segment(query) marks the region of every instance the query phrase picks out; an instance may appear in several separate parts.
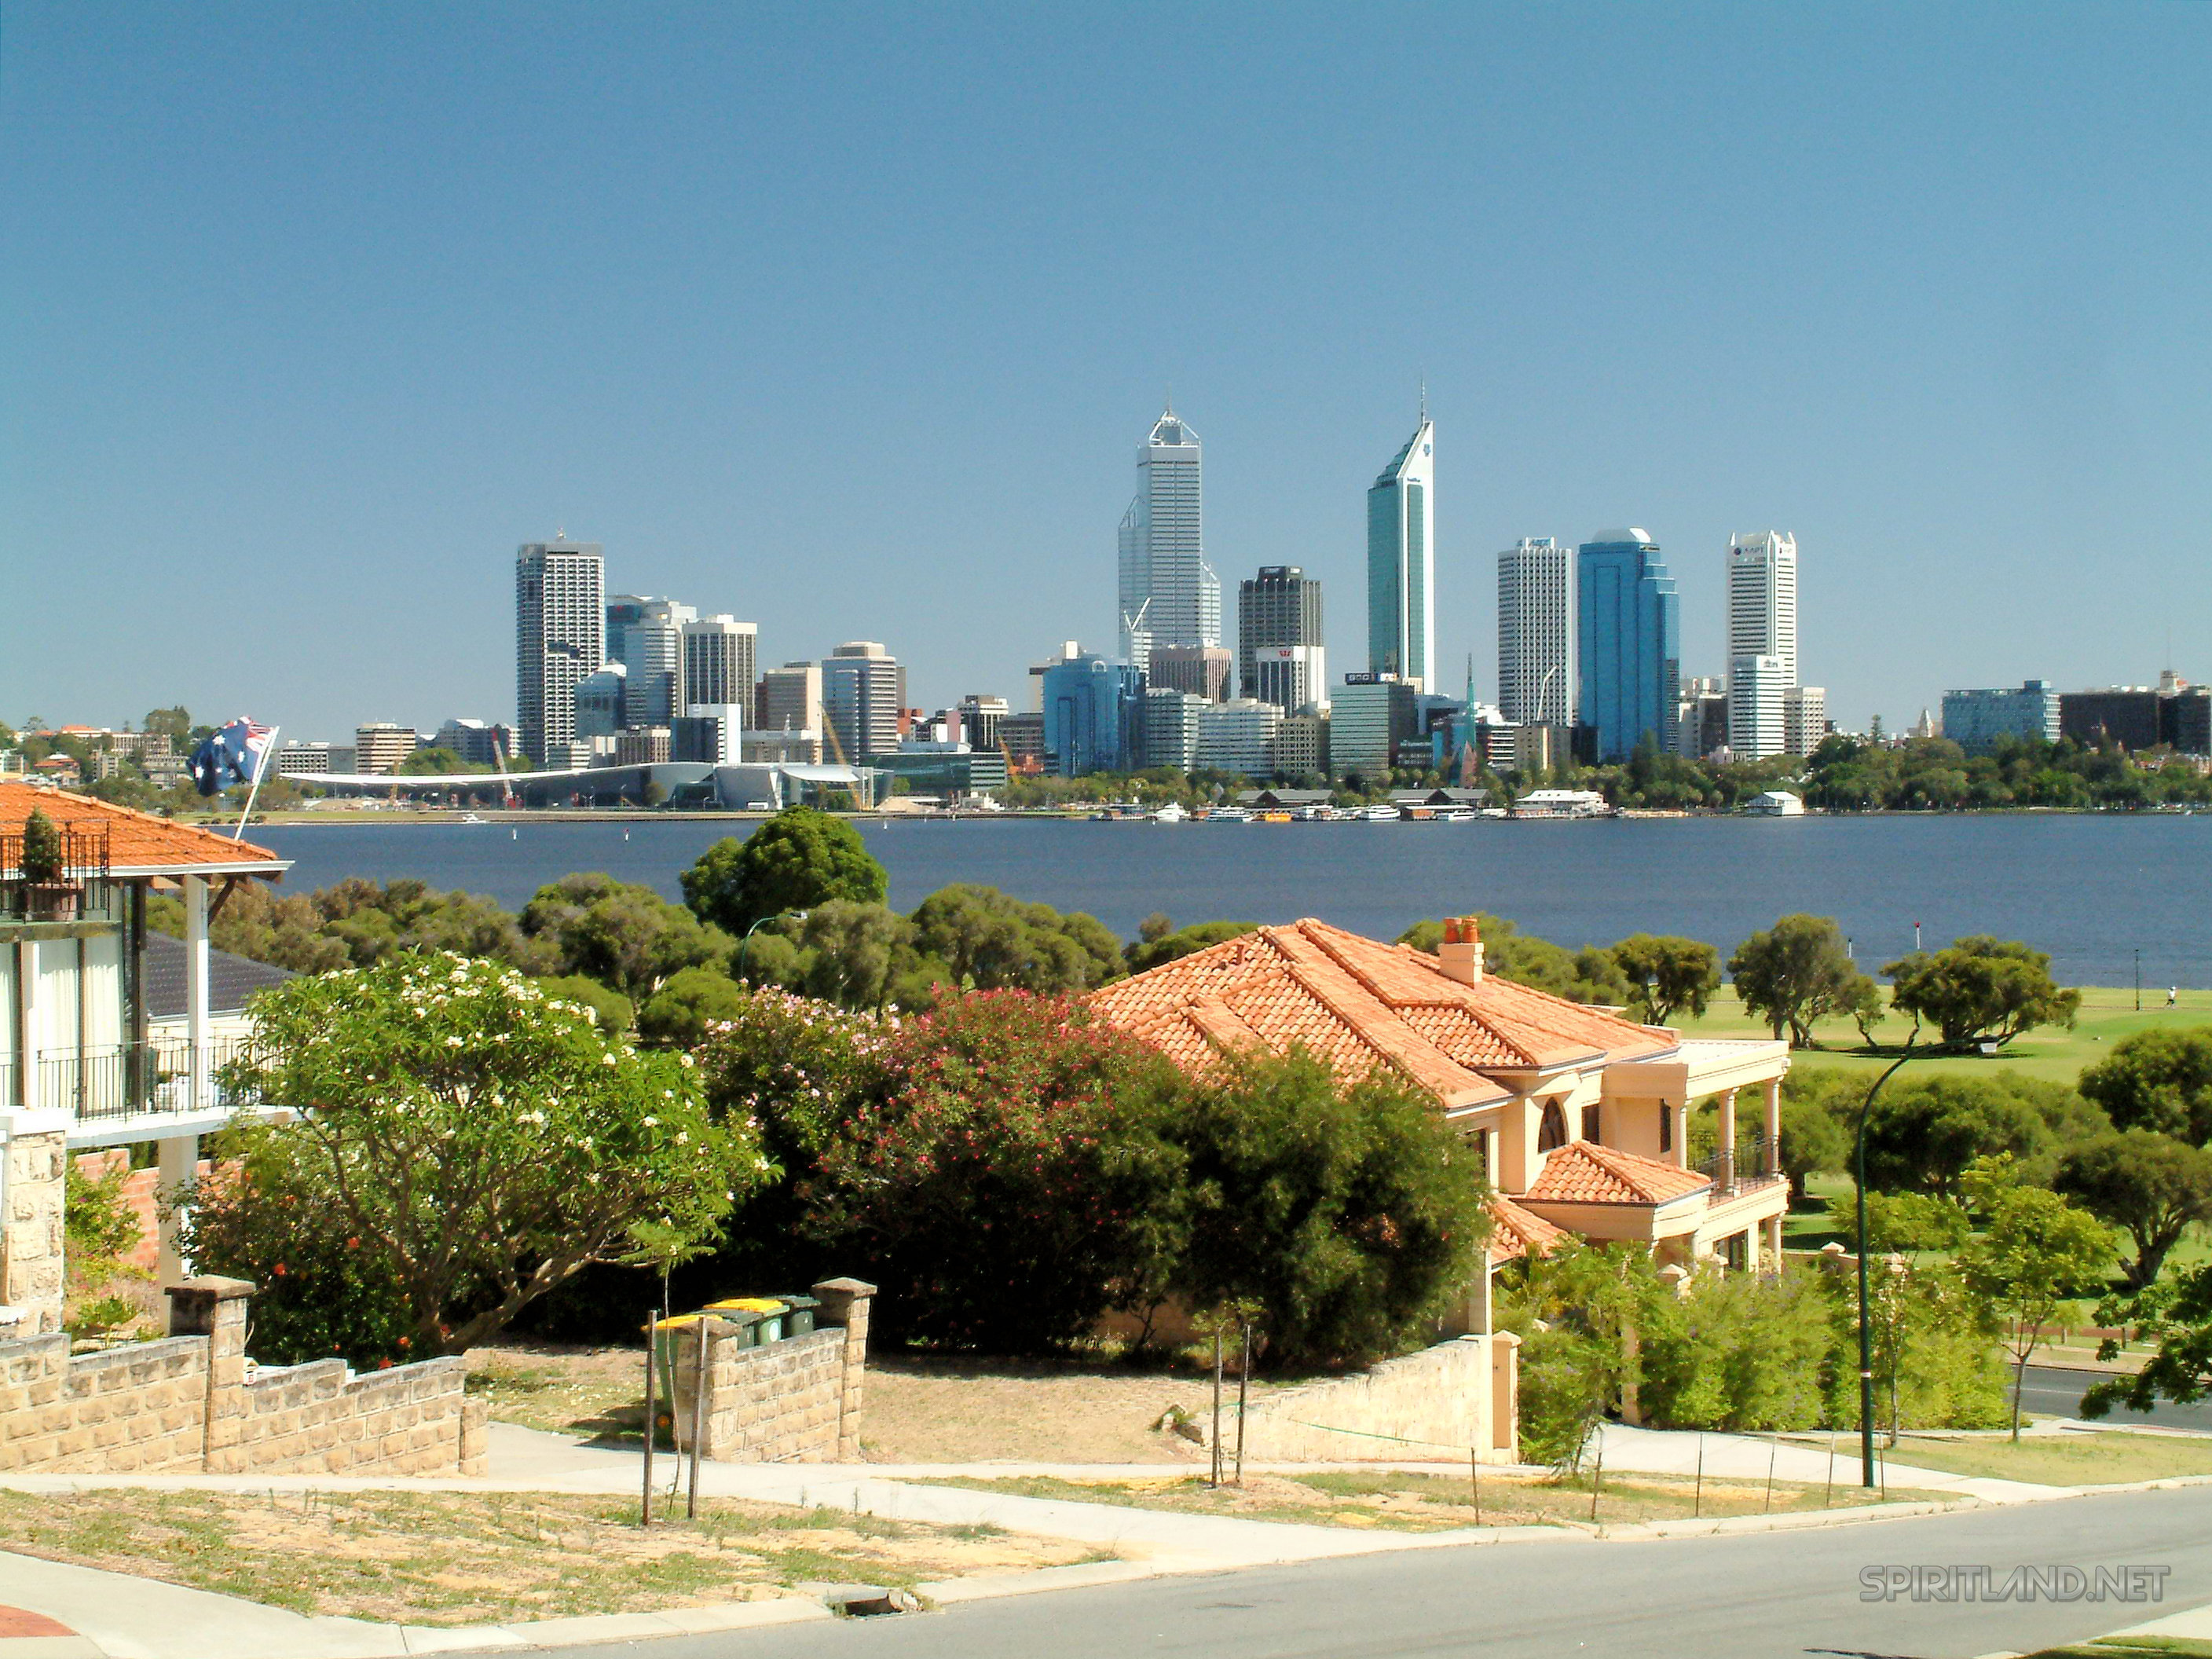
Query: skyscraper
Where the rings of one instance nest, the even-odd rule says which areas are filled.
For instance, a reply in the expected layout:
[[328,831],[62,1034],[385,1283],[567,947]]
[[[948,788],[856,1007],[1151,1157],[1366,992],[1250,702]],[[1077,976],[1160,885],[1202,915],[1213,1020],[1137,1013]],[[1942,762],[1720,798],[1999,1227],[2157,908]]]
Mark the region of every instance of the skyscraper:
[[1056,664],[1043,678],[1043,740],[1061,775],[1074,776],[1098,770],[1121,770],[1130,766],[1138,753],[1141,734],[1142,676],[1133,665],[1110,662],[1095,654],[1082,653]]
[[770,732],[819,732],[823,724],[822,668],[817,661],[788,662],[781,667],[764,670],[757,684],[756,730]]
[[1119,526],[1118,624],[1123,659],[1140,669],[1148,666],[1152,645],[1218,647],[1221,638],[1219,580],[1204,558],[1202,526],[1202,445],[1199,436],[1168,408],[1139,450],[1139,489]]
[[1575,553],[1552,538],[1523,538],[1498,555],[1498,706],[1505,720],[1518,725],[1571,726],[1577,689],[1576,663]]
[[1239,695],[1279,702],[1271,692],[1261,690],[1256,653],[1265,647],[1310,647],[1316,654],[1310,659],[1310,700],[1319,696],[1327,681],[1320,653],[1324,641],[1322,583],[1304,574],[1301,566],[1261,567],[1256,576],[1240,583],[1237,626]]
[[1154,642],[1146,671],[1148,684],[1193,693],[1212,702],[1225,701],[1230,696],[1231,653],[1224,647],[1173,646]]
[[658,597],[623,595],[608,601],[605,660],[623,664],[628,671],[626,687],[627,724],[664,725],[683,711],[683,629],[698,617],[695,607]]
[[544,765],[550,744],[566,744],[574,737],[574,690],[578,682],[603,665],[605,619],[604,563],[601,545],[562,540],[520,547],[516,564],[518,712],[525,753]]
[[753,702],[757,628],[756,623],[739,622],[726,614],[684,623],[681,637],[681,688],[679,716],[699,708],[742,707],[750,725]]
[[839,645],[830,657],[822,660],[822,693],[825,722],[845,764],[858,765],[873,755],[896,752],[899,743],[899,713],[902,703],[903,676],[899,664],[876,641],[852,641]]
[[1732,537],[1727,557],[1726,633],[1729,665],[1729,748],[1737,760],[1762,759],[1787,751],[1784,702],[1798,685],[1797,550],[1793,535],[1771,532]]
[[1577,720],[1595,732],[1596,757],[1601,763],[1626,758],[1646,732],[1665,750],[1674,746],[1680,677],[1679,597],[1656,544],[1640,528],[1603,532],[1578,549],[1577,572]]
[[1417,429],[1368,491],[1368,564],[1369,672],[1395,674],[1419,691],[1428,690],[1434,668],[1432,428],[1424,404]]

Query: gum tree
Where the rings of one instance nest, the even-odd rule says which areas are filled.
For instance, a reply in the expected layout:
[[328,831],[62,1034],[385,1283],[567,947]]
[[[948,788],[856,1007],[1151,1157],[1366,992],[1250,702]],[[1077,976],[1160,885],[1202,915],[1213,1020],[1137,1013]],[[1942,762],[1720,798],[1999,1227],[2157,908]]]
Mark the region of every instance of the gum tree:
[[298,1109],[291,1121],[233,1130],[237,1170],[200,1194],[191,1249],[206,1267],[257,1279],[265,1288],[257,1322],[283,1323],[288,1302],[311,1307],[381,1285],[399,1306],[392,1325],[409,1353],[457,1352],[501,1330],[525,1307],[593,1263],[647,1263],[678,1256],[714,1237],[732,1204],[769,1174],[748,1118],[712,1118],[689,1056],[639,1050],[603,1034],[587,1007],[553,998],[513,970],[453,956],[409,953],[374,967],[292,981],[255,999],[252,1057],[227,1069],[226,1084]]

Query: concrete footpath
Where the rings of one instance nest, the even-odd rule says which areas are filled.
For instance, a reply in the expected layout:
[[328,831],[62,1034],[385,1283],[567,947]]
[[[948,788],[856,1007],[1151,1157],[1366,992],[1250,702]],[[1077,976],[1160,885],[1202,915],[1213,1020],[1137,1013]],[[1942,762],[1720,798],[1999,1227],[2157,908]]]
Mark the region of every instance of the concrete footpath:
[[[705,1465],[702,1495],[839,1509],[935,1524],[990,1524],[1018,1534],[1079,1541],[1115,1553],[1121,1560],[921,1586],[939,1603],[1176,1573],[1214,1571],[1397,1551],[1515,1542],[1586,1547],[1593,1534],[1561,1527],[1485,1528],[1425,1534],[1393,1533],[1164,1512],[1106,1504],[1035,1498],[931,1484],[937,1480],[1039,1474],[1090,1480],[1173,1478],[1197,1472],[1192,1464],[1086,1465],[994,1463],[957,1465]],[[820,1602],[796,1596],[725,1607],[459,1629],[392,1626],[302,1614],[183,1587],[0,1553],[0,1659],[384,1659],[385,1656],[556,1647],[830,1617]],[[495,1424],[489,1477],[15,1475],[0,1485],[24,1492],[63,1492],[123,1487],[272,1492],[390,1490],[634,1494],[641,1475],[638,1454]],[[1764,1480],[1771,1459],[1777,1480],[1812,1485],[1826,1480],[1831,1456],[1825,1448],[1737,1435],[1705,1434],[1702,1454],[1709,1478]],[[1698,1465],[1699,1436],[1607,1426],[1603,1443],[1607,1471],[1689,1475]],[[2063,1498],[2065,1490],[1892,1467],[1890,1484],[1987,1504]],[[1841,1507],[1834,1511],[1607,1528],[1608,1538],[1643,1538],[1832,1525],[1868,1516]],[[1856,1469],[1846,1452],[1837,1463],[1838,1499],[1850,1504]],[[1923,1506],[1893,1506],[1887,1514],[1927,1513]]]

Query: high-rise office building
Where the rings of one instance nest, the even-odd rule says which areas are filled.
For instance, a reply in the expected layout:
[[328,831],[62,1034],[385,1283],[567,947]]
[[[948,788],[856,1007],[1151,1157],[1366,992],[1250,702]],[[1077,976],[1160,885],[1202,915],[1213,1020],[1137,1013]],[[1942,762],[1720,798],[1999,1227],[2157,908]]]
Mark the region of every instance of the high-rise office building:
[[1958,743],[1968,756],[1988,754],[2001,738],[2014,738],[2057,742],[2061,734],[2061,696],[2048,681],[2031,678],[2017,689],[1951,690],[1944,692],[1942,705],[1942,735]]
[[1138,453],[1140,486],[1119,528],[1118,623],[1124,661],[1145,670],[1154,645],[1218,647],[1221,641],[1220,581],[1204,557],[1202,526],[1202,445],[1199,436],[1169,408],[1156,422]]
[[[1322,582],[1305,576],[1300,566],[1261,567],[1256,576],[1240,583],[1237,627],[1239,693],[1244,696],[1280,701],[1261,689],[1256,653],[1267,647],[1303,647],[1319,653],[1324,642]],[[1317,656],[1310,659],[1314,665],[1307,701],[1322,696],[1326,678]]]
[[1680,677],[1679,597],[1658,546],[1641,528],[1604,532],[1578,549],[1576,576],[1577,721],[1593,732],[1595,757],[1601,763],[1626,759],[1647,732],[1663,750],[1674,747]]
[[580,739],[616,737],[629,724],[626,702],[628,670],[622,662],[611,661],[578,684],[575,694],[575,737]]
[[1416,431],[1368,491],[1368,672],[1394,674],[1419,691],[1429,690],[1434,672],[1433,517],[1433,427],[1424,409]]
[[388,722],[372,722],[358,726],[356,735],[356,769],[362,774],[387,775],[396,771],[399,764],[420,747],[418,733],[411,727]]
[[1095,654],[1082,653],[1055,665],[1044,677],[1043,742],[1061,775],[1074,776],[1091,772],[1127,770],[1137,755],[1141,732],[1142,673],[1132,665],[1111,662]]
[[1753,694],[1740,694],[1731,684],[1729,748],[1738,760],[1764,759],[1786,751],[1783,711],[1784,696],[1799,685],[1797,547],[1793,535],[1771,531],[1732,537],[1727,556],[1726,639],[1732,681],[1737,660],[1766,663],[1771,666],[1750,670],[1758,681]]
[[665,725],[682,711],[683,703],[683,629],[698,618],[696,607],[655,597],[623,594],[608,602],[605,660],[626,666],[626,723]]
[[1248,695],[1273,703],[1289,714],[1325,701],[1328,690],[1324,647],[1318,645],[1271,645],[1255,647]]
[[[1079,644],[1074,641],[1066,641],[1055,656],[1031,663],[1027,670],[1030,690],[1029,710],[1033,713],[1041,713],[1043,706],[1042,686],[1045,675],[1060,662],[1071,659],[1081,654]],[[1125,651],[1125,660],[1135,660],[1127,657]]]
[[1809,756],[1828,733],[1824,688],[1799,685],[1790,688],[1783,694],[1784,753],[1791,756]]
[[1679,701],[1675,752],[1687,759],[1703,760],[1728,744],[1728,702],[1724,679],[1716,677],[1698,677],[1684,679]]
[[763,671],[757,682],[756,699],[756,728],[767,732],[819,732],[823,726],[823,672],[819,663],[803,660]]
[[1224,647],[1153,645],[1146,673],[1149,684],[1194,693],[1212,702],[1223,702],[1229,697],[1232,654]]
[[1498,707],[1505,720],[1516,725],[1572,726],[1577,692],[1575,578],[1577,560],[1574,550],[1550,538],[1523,538],[1498,556]]
[[1012,712],[1006,700],[994,695],[971,694],[959,701],[954,711],[959,720],[962,737],[975,751],[998,749],[1001,725]]
[[821,661],[823,713],[836,750],[847,764],[858,765],[872,755],[895,753],[900,743],[899,714],[903,704],[904,680],[902,669],[879,642],[852,641],[837,646],[830,657]]
[[1418,735],[1418,692],[1411,684],[1389,674],[1346,674],[1344,684],[1334,690],[1328,738],[1331,772],[1344,775],[1357,775],[1370,782],[1387,781],[1395,765],[1398,743]]
[[1197,764],[1200,711],[1206,706],[1205,699],[1189,692],[1152,686],[1144,693],[1140,718],[1143,763],[1147,767],[1166,767],[1188,773]]
[[679,715],[696,708],[739,708],[750,713],[753,701],[757,637],[757,625],[724,614],[684,623],[681,635],[681,681]]
[[1250,697],[1203,703],[1197,708],[1195,768],[1237,773],[1257,779],[1271,775],[1276,767],[1276,739],[1284,713],[1275,704]]
[[518,708],[524,750],[534,762],[544,764],[550,743],[567,743],[574,737],[574,690],[577,683],[603,665],[605,617],[604,564],[601,545],[559,540],[552,543],[525,544],[518,550],[516,573]]

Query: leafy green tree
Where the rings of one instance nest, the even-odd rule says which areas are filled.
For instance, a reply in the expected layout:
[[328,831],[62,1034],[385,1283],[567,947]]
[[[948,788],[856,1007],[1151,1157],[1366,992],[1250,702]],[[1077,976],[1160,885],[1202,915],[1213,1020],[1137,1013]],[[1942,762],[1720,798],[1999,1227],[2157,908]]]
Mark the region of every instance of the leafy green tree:
[[1901,1081],[1883,1092],[1869,1117],[1867,1133],[1867,1170],[1869,1186],[1881,1191],[1928,1191],[1947,1198],[1958,1196],[1966,1171],[1978,1159],[2005,1154],[2027,1164],[2039,1162],[2051,1152],[2052,1135],[2024,1079],[2008,1073],[1992,1078],[1941,1073]]
[[1650,1024],[1664,1025],[1679,1012],[1695,1017],[1705,1014],[1711,994],[1721,984],[1717,951],[1711,945],[1689,938],[1638,933],[1613,945],[1612,957],[1634,990],[1632,1005]]
[[2136,1260],[2126,1273],[2130,1288],[2142,1289],[2156,1279],[2168,1254],[2192,1225],[2212,1219],[2212,1152],[2154,1131],[2134,1129],[2110,1133],[2066,1151],[2060,1158],[2052,1187],[2100,1219],[2127,1233],[2136,1246]]
[[450,748],[431,745],[416,749],[401,759],[394,769],[395,775],[459,775],[489,770],[486,768],[471,766],[456,751]]
[[182,752],[191,740],[195,729],[189,713],[184,706],[179,705],[149,711],[142,719],[141,729],[147,732],[168,736],[174,751]]
[[1754,1431],[1811,1427],[1821,1421],[1826,1402],[1824,1376],[1838,1344],[1838,1308],[1817,1271],[1791,1266],[1771,1275],[1705,1270],[1692,1275],[1678,1308],[1639,1334],[1638,1346],[1645,1381],[1638,1401],[1650,1419],[1668,1427]]
[[1293,1364],[1362,1363],[1389,1355],[1419,1338],[1478,1272],[1489,1225],[1481,1174],[1467,1142],[1444,1125],[1427,1097],[1385,1071],[1346,1086],[1321,1058],[1297,1050],[1285,1056],[1249,1054],[1223,1061],[1219,1074],[1197,1082],[1164,1132],[1184,1155],[1188,1239],[1174,1281],[1190,1305],[1203,1309],[1246,1302],[1258,1306],[1257,1336],[1270,1362]]
[[957,999],[902,1027],[884,1056],[896,1085],[880,1097],[858,1098],[824,1136],[805,1197],[812,1238],[883,1287],[878,1306],[886,1333],[953,1346],[1028,1352],[1063,1346],[1087,1334],[1107,1309],[1139,1297],[1171,1257],[1178,1158],[1158,1133],[1164,1109],[1180,1092],[1180,1080],[1163,1058],[1065,1000],[996,991]]
[[[1865,1195],[1868,1234],[1875,1254],[1946,1251],[1956,1249],[1971,1234],[1971,1219],[1960,1204],[1917,1192],[1890,1193],[1870,1189]],[[1827,1220],[1847,1249],[1856,1253],[1860,1248],[1856,1195],[1846,1194],[1830,1198]]]
[[[1851,1166],[1858,1106],[1864,1097],[1865,1083],[1850,1073],[1832,1068],[1794,1066],[1784,1079],[1781,1118],[1781,1164],[1796,1195],[1804,1196],[1810,1175],[1844,1171]],[[1739,1146],[1739,1169],[1756,1168],[1754,1142]],[[1739,1116],[1739,1139],[1759,1133],[1753,1114]]]
[[523,933],[552,944],[561,973],[581,973],[621,992],[641,1007],[670,977],[684,969],[726,960],[733,943],[719,928],[702,925],[684,908],[668,903],[646,885],[621,883],[604,873],[572,874],[540,888],[521,913]]
[[1742,1006],[1765,1022],[1777,1039],[1788,1036],[1791,1048],[1814,1047],[1813,1027],[1820,1020],[1855,1006],[1865,977],[1853,965],[1845,940],[1832,918],[1796,914],[1781,917],[1771,930],[1757,933],[1740,945],[1727,965]]
[[1139,940],[1124,947],[1123,954],[1129,973],[1139,973],[1195,953],[1210,946],[1256,930],[1255,923],[1218,921],[1194,925],[1179,931],[1169,931],[1154,937],[1140,936]]
[[2080,1003],[2079,991],[2057,988],[2049,975],[2049,957],[2020,942],[1976,934],[1936,952],[1915,952],[1884,966],[1882,972],[1893,981],[1892,1002],[1899,1010],[1936,1025],[1943,1047],[1960,1050],[1984,1042],[2003,1043],[2039,1024],[2072,1025]]
[[681,969],[671,976],[638,1012],[637,1024],[640,1040],[658,1048],[693,1050],[707,1039],[708,1024],[736,1016],[750,1001],[747,989],[725,975],[710,968],[696,966]]
[[[2090,1387],[2080,1407],[2085,1418],[2103,1418],[2116,1406],[2148,1413],[2161,1400],[2189,1405],[2212,1394],[2212,1263],[2162,1276],[2142,1289],[2106,1297],[2097,1307],[2097,1319],[2108,1328],[2133,1328],[2139,1338],[2156,1342],[2158,1350],[2135,1376],[2113,1376]],[[2119,1340],[2109,1337],[2100,1345],[2100,1358],[2108,1361],[2119,1358]]]
[[636,1010],[627,997],[586,976],[580,975],[538,976],[532,981],[545,995],[591,1009],[599,1029],[612,1037],[628,1033],[636,1023]]
[[[1680,1317],[1680,1303],[1645,1249],[1632,1244],[1600,1244],[1575,1240],[1562,1244],[1528,1268],[1525,1289],[1514,1299],[1528,1319],[1540,1320],[1579,1340],[1579,1348],[1562,1348],[1542,1386],[1554,1394],[1538,1401],[1547,1445],[1531,1453],[1566,1469],[1577,1467],[1591,1434],[1607,1413],[1618,1407],[1628,1419],[1640,1418],[1647,1345],[1659,1342]],[[1566,1394],[1571,1388],[1589,1391],[1579,1400]]]
[[187,1248],[206,1268],[264,1279],[264,1322],[287,1299],[314,1299],[325,1287],[288,1272],[287,1241],[302,1226],[309,1260],[331,1219],[343,1216],[348,1244],[399,1297],[412,1353],[457,1352],[498,1332],[527,1305],[594,1262],[644,1260],[713,1238],[736,1196],[768,1174],[746,1125],[711,1118],[688,1058],[636,1050],[610,1040],[588,1015],[497,964],[412,952],[370,968],[290,981],[255,999],[252,1057],[226,1069],[225,1083],[268,1099],[314,1103],[290,1121],[238,1127],[230,1152],[243,1163],[238,1175],[201,1184]]
[[2202,1146],[2212,1143],[2212,1027],[2146,1030],[2122,1039],[2105,1059],[2084,1070],[2078,1085],[2081,1093],[2103,1108],[2118,1128],[2153,1130]]
[[888,896],[888,876],[852,824],[826,813],[791,806],[766,822],[742,842],[732,836],[717,842],[680,877],[685,902],[699,919],[740,939],[755,923],[778,915],[811,908],[834,899],[875,905]]
[[125,1200],[123,1190],[129,1171],[121,1164],[94,1176],[82,1173],[73,1156],[64,1162],[64,1259],[65,1271],[64,1328],[72,1337],[99,1337],[134,1323],[142,1316],[139,1304],[120,1288],[125,1281],[149,1278],[144,1269],[132,1265],[128,1259],[142,1243],[143,1227],[138,1215]]
[[[781,924],[793,930],[806,957],[801,986],[808,994],[853,1009],[881,1009],[893,1000],[895,988],[913,995],[930,981],[932,965],[925,963],[915,946],[916,926],[881,904],[830,900],[811,908],[802,921]],[[937,976],[950,979],[950,969],[939,969]]]
[[1956,1259],[1967,1286],[2007,1322],[2006,1346],[2014,1362],[2011,1421],[2012,1438],[2018,1439],[2026,1366],[2064,1298],[2100,1284],[2112,1250],[2112,1238],[2103,1224],[2055,1192],[2023,1183],[2009,1157],[1983,1159],[1967,1172],[1963,1182],[1971,1206],[1983,1219],[1983,1231],[1960,1249]]
[[1044,994],[1089,990],[1123,973],[1120,941],[1095,918],[1085,913],[1061,914],[1043,904],[1024,902],[993,887],[957,884],[933,893],[912,915],[918,949],[946,964],[957,983],[979,989],[1018,988]]

